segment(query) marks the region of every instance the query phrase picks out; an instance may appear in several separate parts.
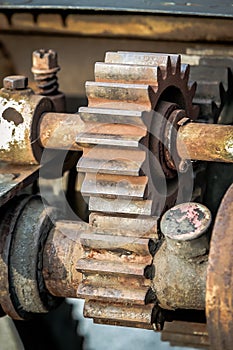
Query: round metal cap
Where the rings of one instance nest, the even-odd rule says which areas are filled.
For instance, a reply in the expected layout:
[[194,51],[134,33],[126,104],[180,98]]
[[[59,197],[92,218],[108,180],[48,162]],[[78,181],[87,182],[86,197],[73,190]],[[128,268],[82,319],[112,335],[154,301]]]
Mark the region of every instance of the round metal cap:
[[182,241],[192,240],[202,235],[207,230],[210,225],[211,221],[211,213],[208,208],[201,204],[193,202],[183,203],[175,206],[167,211],[163,216],[161,220],[161,230],[163,234],[173,240]]

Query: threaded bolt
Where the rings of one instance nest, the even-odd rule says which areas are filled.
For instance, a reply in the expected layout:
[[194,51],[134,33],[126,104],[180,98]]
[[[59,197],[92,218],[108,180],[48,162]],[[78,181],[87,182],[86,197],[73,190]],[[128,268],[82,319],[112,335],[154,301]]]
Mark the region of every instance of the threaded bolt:
[[33,52],[32,57],[32,61],[33,65],[31,70],[34,75],[34,80],[36,81],[38,89],[38,93],[46,96],[50,95],[54,95],[58,93],[58,88],[59,86],[57,80],[57,72],[61,69],[58,65],[57,58],[57,54],[55,50],[49,49],[48,50],[44,49],[40,49]]
[[3,79],[3,86],[5,89],[12,90],[19,90],[26,89],[28,85],[28,78],[24,76],[20,75],[14,75],[12,76],[8,76]]

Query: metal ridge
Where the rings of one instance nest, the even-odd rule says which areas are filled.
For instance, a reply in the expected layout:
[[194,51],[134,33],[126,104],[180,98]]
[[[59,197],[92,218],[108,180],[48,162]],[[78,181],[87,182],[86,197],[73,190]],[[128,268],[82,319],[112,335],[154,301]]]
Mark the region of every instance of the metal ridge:
[[160,14],[193,16],[216,17],[233,18],[233,4],[232,0],[225,0],[221,2],[217,0],[209,0],[204,2],[201,0],[195,0],[194,2],[176,1],[144,0],[145,1],[137,0],[129,0],[116,6],[115,0],[84,0],[80,1],[70,0],[65,1],[59,0],[53,0],[48,2],[47,0],[24,0],[2,1],[0,0],[0,10],[9,10],[20,11],[39,10],[50,11],[58,10],[64,11],[64,10],[73,12],[74,11],[113,12],[140,13]]

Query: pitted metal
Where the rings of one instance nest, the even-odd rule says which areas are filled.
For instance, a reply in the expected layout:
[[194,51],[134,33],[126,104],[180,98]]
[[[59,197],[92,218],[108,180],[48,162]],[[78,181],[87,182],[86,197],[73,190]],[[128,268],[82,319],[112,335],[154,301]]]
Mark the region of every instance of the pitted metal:
[[[152,329],[154,323],[158,329],[162,329],[164,321],[163,313],[156,309],[158,303],[152,292],[152,298],[149,294],[156,271],[152,262],[151,245],[160,242],[157,227],[153,228],[165,205],[163,196],[152,187],[154,183],[158,186],[161,174],[168,179],[176,176],[177,169],[170,169],[166,164],[164,131],[170,115],[175,110],[183,109],[184,113],[180,115],[180,120],[186,114],[196,119],[198,111],[192,104],[195,88],[195,83],[190,87],[188,81],[189,67],[181,64],[179,56],[174,55],[152,54],[128,52],[107,52],[104,63],[95,64],[95,82],[86,82],[86,88],[89,104],[79,109],[80,115],[86,126],[86,130],[77,137],[77,144],[85,150],[77,165],[77,170],[86,173],[81,191],[83,195],[89,196],[90,224],[94,233],[81,236],[81,243],[85,252],[85,258],[78,261],[78,271],[83,272],[83,281],[78,288],[78,295],[86,299],[84,314],[88,317],[93,317],[95,322],[115,322],[119,324]],[[177,193],[173,190],[173,196],[165,200],[167,206],[171,207],[175,202]],[[130,226],[135,227],[134,221],[138,221],[138,228],[130,235]],[[159,174],[159,167],[162,163],[162,170]],[[182,303],[188,305],[190,299]],[[150,164],[156,160],[158,164]],[[109,302],[110,297],[112,302],[110,307]],[[106,309],[100,314],[100,309]],[[127,315],[124,320],[123,312]],[[162,102],[164,98],[167,102]]]

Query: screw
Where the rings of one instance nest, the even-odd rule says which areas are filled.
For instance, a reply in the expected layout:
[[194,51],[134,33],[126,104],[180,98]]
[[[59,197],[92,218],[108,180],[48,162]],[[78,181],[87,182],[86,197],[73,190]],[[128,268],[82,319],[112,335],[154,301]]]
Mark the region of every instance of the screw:
[[9,76],[5,77],[3,81],[3,85],[5,89],[13,90],[17,90],[26,89],[28,84],[28,78],[24,76],[20,75],[15,75],[13,76]]
[[50,49],[47,50],[43,49],[35,50],[32,55],[32,59],[33,65],[31,70],[34,76],[34,79],[37,85],[38,92],[40,95],[49,96],[55,95],[59,94],[58,89],[57,72],[61,69],[58,65],[57,58],[57,54],[54,50]]
[[60,69],[58,65],[57,58],[57,54],[54,50],[50,49],[46,50],[47,49],[40,49],[35,51],[34,50],[32,57],[33,64],[32,71],[34,73],[42,73],[43,71],[54,70],[52,71],[57,71]]

